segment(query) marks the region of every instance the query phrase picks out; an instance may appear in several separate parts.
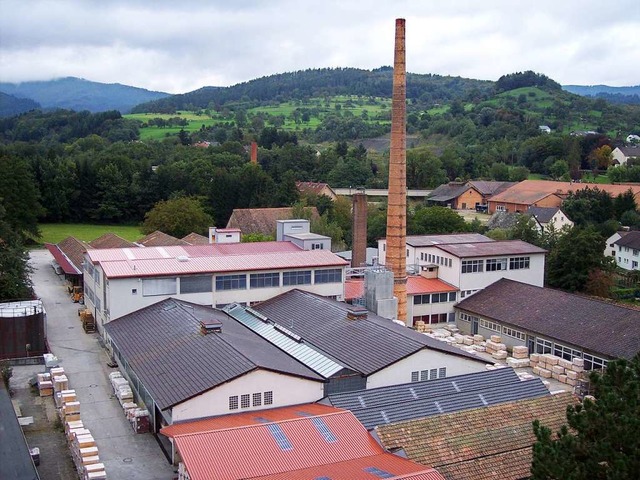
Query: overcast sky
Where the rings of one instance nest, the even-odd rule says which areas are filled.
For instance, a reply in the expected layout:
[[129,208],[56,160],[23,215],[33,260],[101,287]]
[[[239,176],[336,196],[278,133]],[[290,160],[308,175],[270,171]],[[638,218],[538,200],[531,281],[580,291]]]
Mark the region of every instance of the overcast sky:
[[169,0],[0,0],[0,82],[16,82],[73,76],[106,83],[118,83],[172,93],[183,93],[205,86],[227,86],[268,75],[311,68],[350,67],[370,69],[393,64],[394,18],[406,18],[407,70],[414,73],[430,73],[491,80],[515,71],[534,70],[564,84],[629,86],[640,84],[640,7],[637,0],[357,0]]

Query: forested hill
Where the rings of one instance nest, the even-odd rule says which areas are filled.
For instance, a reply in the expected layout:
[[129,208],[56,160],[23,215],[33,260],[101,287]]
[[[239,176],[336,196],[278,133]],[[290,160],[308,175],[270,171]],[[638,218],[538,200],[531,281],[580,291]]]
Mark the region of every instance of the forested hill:
[[636,104],[640,104],[640,85],[624,87],[613,87],[605,85],[579,86],[581,85],[564,85],[562,88],[567,91],[578,95],[594,97],[603,99],[613,103]]
[[[273,75],[238,84],[230,87],[205,87],[192,92],[168,97],[136,106],[131,112],[172,113],[179,110],[192,110],[196,108],[208,108],[233,102],[244,101],[260,102],[283,101],[316,97],[346,95],[385,97],[391,97],[393,68],[389,67],[382,67],[373,71],[353,68],[334,68],[314,69]],[[493,91],[494,82],[428,74],[409,74],[407,76],[407,99],[431,105],[435,103],[447,103],[455,99],[471,100]]]
[[[17,83],[0,83],[0,92],[20,98],[32,100],[39,103],[43,109],[49,110],[59,108],[78,111],[103,112],[101,111],[117,110],[123,113],[128,113],[132,107],[143,102],[154,100],[168,96],[168,93],[150,91],[145,89],[118,84],[106,84],[73,77],[67,77],[49,81],[37,81]],[[12,114],[19,113],[32,109],[28,108],[19,112],[12,112]]]
[[20,98],[0,92],[0,118],[7,117],[15,115],[32,110],[41,108],[40,104],[30,99]]

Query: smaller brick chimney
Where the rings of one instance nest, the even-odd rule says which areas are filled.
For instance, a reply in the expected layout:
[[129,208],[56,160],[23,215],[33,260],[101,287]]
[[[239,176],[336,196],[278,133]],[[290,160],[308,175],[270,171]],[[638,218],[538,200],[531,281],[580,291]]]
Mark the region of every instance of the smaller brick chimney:
[[252,164],[257,164],[258,162],[258,158],[257,160],[258,155],[257,144],[255,141],[251,143],[251,147],[250,160]]

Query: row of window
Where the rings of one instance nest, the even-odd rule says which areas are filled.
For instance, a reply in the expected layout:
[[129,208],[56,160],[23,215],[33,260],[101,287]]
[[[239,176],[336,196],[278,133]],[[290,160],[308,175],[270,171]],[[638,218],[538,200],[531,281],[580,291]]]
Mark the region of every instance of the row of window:
[[480,319],[479,323],[480,327],[493,331],[497,332],[501,332],[501,327],[498,323],[494,322],[484,319]]
[[[508,260],[508,270],[529,269],[530,267],[530,257],[514,257],[507,259],[507,258],[491,259],[486,259],[486,271],[503,271],[507,270],[507,260]],[[462,273],[482,273],[485,269],[485,260],[462,260]]]
[[[178,284],[176,277],[166,278],[142,279],[142,296],[173,295],[177,294]],[[184,294],[191,293],[203,293],[212,292],[212,275],[194,276],[180,277],[180,293]],[[215,277],[215,287],[217,291],[247,289],[247,274],[233,274],[231,275],[219,275]],[[263,273],[249,274],[249,282],[250,288],[268,288],[280,286],[280,272]],[[291,286],[311,284],[311,270],[295,271],[282,272],[282,286]],[[314,270],[314,283],[318,284],[333,283],[338,283],[342,281],[342,269]],[[136,294],[138,289],[134,289],[131,293]]]
[[443,266],[452,267],[452,259],[444,257],[438,255],[423,253],[423,251],[420,255],[420,259],[429,263]]
[[446,293],[424,294],[418,295],[414,295],[413,300],[414,305],[436,303],[455,302],[457,299],[457,292],[450,292]]
[[459,315],[460,320],[467,322],[476,321],[478,321],[478,317],[462,312],[460,312]]
[[264,405],[273,405],[273,391],[267,391],[265,392],[258,392],[250,394],[246,394],[231,396],[229,398],[229,410],[245,409],[252,407],[258,407]]
[[601,369],[607,367],[607,360],[590,354],[585,353],[567,346],[556,343],[540,338],[536,338],[535,349],[536,353],[545,354],[551,354],[558,356],[567,360],[571,360],[576,357],[584,359],[584,369],[586,370]]
[[[621,247],[623,246],[618,245],[618,251],[622,251],[623,249],[624,248],[624,252],[628,252],[627,253],[630,251],[630,247]],[[639,256],[640,252],[640,250],[634,249],[632,249],[632,255],[635,256]]]
[[460,292],[461,299],[463,299],[468,296],[470,296],[478,291],[479,291],[479,289],[476,289],[472,290],[464,290]]
[[427,370],[415,371],[411,372],[411,382],[416,382],[421,381],[432,380],[446,377],[446,367],[442,367],[440,368],[435,368]]
[[433,324],[449,322],[455,322],[455,313],[439,313],[441,314],[423,315],[414,316],[413,319],[414,325],[417,320],[423,321],[426,324]]

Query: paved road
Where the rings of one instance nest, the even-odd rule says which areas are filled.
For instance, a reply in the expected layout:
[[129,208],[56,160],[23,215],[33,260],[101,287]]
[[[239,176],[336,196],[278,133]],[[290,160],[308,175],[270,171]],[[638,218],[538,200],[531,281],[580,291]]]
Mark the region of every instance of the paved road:
[[50,350],[57,356],[69,379],[70,387],[76,390],[81,409],[81,418],[86,428],[90,430],[98,446],[100,459],[104,463],[108,478],[112,480],[160,480],[175,478],[175,469],[167,461],[154,437],[150,434],[135,434],[124,416],[122,409],[110,386],[108,375],[113,370],[106,366],[108,358],[104,348],[100,345],[97,333],[85,334],[78,316],[78,304],[71,303],[63,276],[56,275],[50,263],[53,258],[47,250],[33,250],[30,254],[30,263],[34,270],[32,279],[36,293],[43,301],[47,314],[47,333]]

